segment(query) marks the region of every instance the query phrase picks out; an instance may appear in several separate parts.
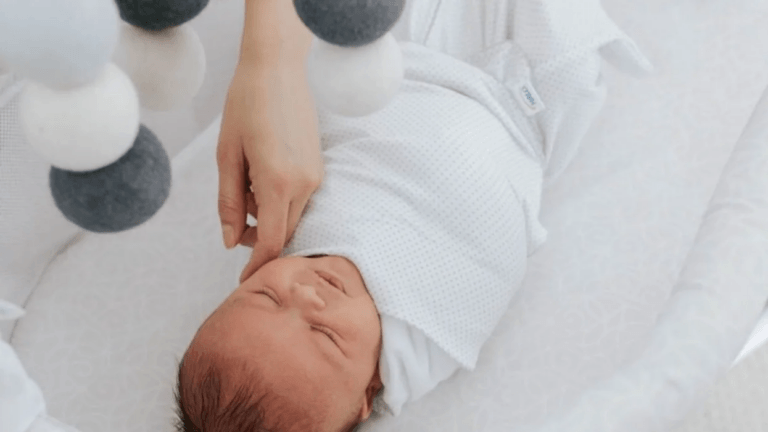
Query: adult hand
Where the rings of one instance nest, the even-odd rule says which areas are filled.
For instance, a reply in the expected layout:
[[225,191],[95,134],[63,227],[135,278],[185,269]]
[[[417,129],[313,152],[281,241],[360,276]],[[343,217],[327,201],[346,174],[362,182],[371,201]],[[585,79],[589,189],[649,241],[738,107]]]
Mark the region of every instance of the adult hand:
[[[238,244],[253,247],[252,255],[240,278],[241,282],[248,278],[262,265],[278,257],[292,236],[307,203],[323,178],[323,162],[320,148],[317,112],[303,69],[286,67],[263,68],[246,64],[239,64],[227,95],[217,151],[217,160],[219,171],[219,193],[218,208],[226,247],[230,249]],[[257,226],[251,228],[245,223],[248,211],[256,216]]]

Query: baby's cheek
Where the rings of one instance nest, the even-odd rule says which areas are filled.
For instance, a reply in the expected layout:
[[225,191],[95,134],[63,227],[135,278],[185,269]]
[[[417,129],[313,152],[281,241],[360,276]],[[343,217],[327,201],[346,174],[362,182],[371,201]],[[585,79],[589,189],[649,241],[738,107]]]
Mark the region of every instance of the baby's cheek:
[[356,337],[357,351],[359,358],[366,363],[374,362],[379,359],[375,357],[381,340],[381,324],[375,309],[369,309],[359,308],[357,316],[357,333]]
[[348,322],[347,324],[354,328],[357,334],[357,338],[363,343],[376,343],[380,335],[380,323],[378,318],[378,314],[374,306],[370,303],[360,300],[353,305],[350,311]]

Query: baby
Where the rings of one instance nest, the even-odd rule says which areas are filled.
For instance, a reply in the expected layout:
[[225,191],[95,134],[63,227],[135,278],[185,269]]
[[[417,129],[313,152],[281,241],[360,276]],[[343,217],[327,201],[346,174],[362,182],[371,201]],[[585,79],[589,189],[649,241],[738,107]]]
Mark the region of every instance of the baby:
[[179,430],[211,432],[300,431],[350,431],[376,411],[398,415],[406,403],[419,399],[460,369],[473,370],[481,349],[522,283],[528,257],[545,241],[546,233],[538,219],[542,185],[564,170],[604,100],[601,67],[603,57],[630,73],[651,68],[632,41],[607,17],[597,1],[571,2],[532,0],[485,2],[485,37],[460,33],[471,26],[452,25],[478,7],[467,2],[442,2],[434,13],[439,18],[427,33],[406,20],[429,0],[405,10],[403,51],[406,76],[398,96],[384,110],[364,118],[344,118],[319,110],[321,142],[325,159],[325,175],[283,256],[265,265],[243,283],[203,322],[180,363],[178,379]]
[[360,274],[352,262],[337,256],[287,257],[274,260],[263,266],[237,289],[203,324],[184,358],[180,374],[180,391],[186,411],[185,430],[198,430],[193,424],[205,431],[348,431],[371,413],[373,400],[383,386],[377,365],[381,349],[381,324],[377,310]]

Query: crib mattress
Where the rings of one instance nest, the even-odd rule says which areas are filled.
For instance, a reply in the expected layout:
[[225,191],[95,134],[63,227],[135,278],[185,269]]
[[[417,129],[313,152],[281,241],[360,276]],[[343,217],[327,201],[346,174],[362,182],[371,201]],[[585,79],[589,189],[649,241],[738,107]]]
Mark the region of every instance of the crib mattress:
[[[367,431],[523,431],[577,405],[581,394],[615,375],[645,351],[676,284],[726,163],[768,80],[768,4],[756,1],[647,1],[613,0],[604,2],[607,11],[638,44],[658,69],[654,76],[639,82],[608,69],[605,78],[609,91],[605,107],[570,168],[544,193],[541,217],[549,232],[548,242],[532,257],[525,283],[483,352],[474,373],[460,372],[425,398],[406,408],[401,416],[376,419],[361,428]],[[52,263],[27,304],[28,315],[16,326],[12,341],[29,372],[46,394],[50,414],[85,431],[171,431],[173,418],[172,389],[177,363],[200,323],[236,285],[237,275],[247,259],[248,250],[226,251],[222,246],[216,208],[218,178],[215,163],[215,147],[220,125],[220,117],[173,161],[174,177],[169,201],[151,221],[132,231],[109,235],[84,234]],[[735,344],[743,345],[749,332],[735,334]],[[675,409],[691,406],[676,400]]]

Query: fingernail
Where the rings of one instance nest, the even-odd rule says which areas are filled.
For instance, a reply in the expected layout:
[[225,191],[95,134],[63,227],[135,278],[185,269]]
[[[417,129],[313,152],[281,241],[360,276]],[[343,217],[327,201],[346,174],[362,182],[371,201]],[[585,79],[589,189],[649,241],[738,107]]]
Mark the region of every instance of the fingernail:
[[235,235],[234,230],[231,226],[227,225],[224,225],[223,228],[224,243],[226,248],[229,249],[233,248],[235,245],[234,246],[235,241],[234,237]]

